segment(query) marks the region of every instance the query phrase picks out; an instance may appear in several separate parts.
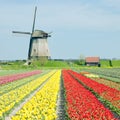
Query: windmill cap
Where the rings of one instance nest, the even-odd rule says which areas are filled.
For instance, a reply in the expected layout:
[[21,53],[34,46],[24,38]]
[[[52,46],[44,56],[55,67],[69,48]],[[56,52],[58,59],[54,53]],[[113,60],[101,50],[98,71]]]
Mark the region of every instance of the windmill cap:
[[36,30],[32,33],[32,37],[41,37],[39,38],[49,37],[48,33],[45,32],[41,30]]

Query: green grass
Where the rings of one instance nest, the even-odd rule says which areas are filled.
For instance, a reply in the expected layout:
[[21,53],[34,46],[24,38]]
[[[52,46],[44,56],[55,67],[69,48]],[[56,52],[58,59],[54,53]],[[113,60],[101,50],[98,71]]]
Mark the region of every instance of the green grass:
[[67,62],[63,61],[58,61],[48,60],[50,61],[45,61],[44,64],[40,64],[42,63],[39,61],[34,61],[30,66],[34,68],[41,68],[39,69],[44,68],[46,68],[44,69],[49,68],[61,68],[59,69],[65,68],[69,68],[70,66]]
[[112,60],[113,67],[120,67],[120,60]]
[[[73,62],[65,61],[57,61],[51,60],[39,61],[41,60],[32,61],[32,64],[28,65],[24,65],[25,63],[25,61],[19,60],[15,61],[2,63],[0,63],[0,70],[18,70],[22,69],[23,71],[23,69],[27,70],[40,69],[60,69],[67,68],[65,69],[74,68],[95,68],[97,67],[98,69],[98,66],[90,66],[80,65],[76,62],[72,61]],[[120,68],[120,60],[112,60],[112,67],[110,66],[109,61],[110,60],[100,60],[101,66],[100,68]]]
[[72,66],[77,66],[77,65],[73,63],[74,64],[69,64],[68,62],[64,61],[58,61],[48,60],[47,62],[47,60],[43,62],[42,60],[42,62],[39,60],[35,60],[37,61],[31,61],[33,62],[29,65],[23,65],[26,63],[22,61],[18,61],[10,62],[2,64],[0,62],[1,70],[17,70],[22,69],[23,71],[23,69],[27,70],[28,68],[28,70],[33,69],[50,69],[57,68],[55,69],[60,68],[58,69],[66,68],[70,68],[71,66],[74,67]]
[[101,67],[110,67],[109,62],[108,60],[100,60]]
[[[111,67],[109,63],[109,60],[100,60],[101,66],[102,67]],[[120,60],[111,60],[112,66],[113,67],[120,67]]]

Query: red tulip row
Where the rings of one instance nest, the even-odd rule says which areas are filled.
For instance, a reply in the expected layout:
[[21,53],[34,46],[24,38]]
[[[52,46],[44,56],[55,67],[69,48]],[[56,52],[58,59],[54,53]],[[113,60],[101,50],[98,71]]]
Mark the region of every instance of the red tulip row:
[[120,109],[120,91],[114,88],[110,88],[110,87],[105,85],[101,83],[99,83],[95,81],[80,74],[71,70],[68,71],[74,76],[74,77],[78,79],[87,86],[93,90],[103,98],[111,103],[112,103],[112,105],[119,109]]
[[30,71],[25,73],[13,74],[15,75],[1,76],[0,79],[0,85],[4,84],[15,81],[16,80],[28,77],[34,75],[39,74],[42,72],[39,70],[33,70],[35,71]]
[[90,91],[86,89],[76,80],[69,74],[68,70],[63,70],[62,73],[64,84],[64,86],[66,93],[67,108],[68,116],[69,116],[71,120],[117,120],[110,111],[101,104],[98,100]]

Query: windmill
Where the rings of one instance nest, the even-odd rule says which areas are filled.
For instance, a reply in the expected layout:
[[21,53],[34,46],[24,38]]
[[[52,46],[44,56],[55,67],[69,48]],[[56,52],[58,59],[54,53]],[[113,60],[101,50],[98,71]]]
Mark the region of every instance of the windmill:
[[29,32],[13,31],[13,33],[23,34],[27,34],[30,35],[30,40],[28,54],[28,60],[35,59],[39,59],[43,57],[48,59],[49,57],[50,59],[50,54],[48,46],[47,38],[52,36],[49,34],[51,33],[47,33],[41,30],[34,30],[35,26],[36,15],[37,7],[35,7],[34,18],[33,22],[32,31],[31,33]]

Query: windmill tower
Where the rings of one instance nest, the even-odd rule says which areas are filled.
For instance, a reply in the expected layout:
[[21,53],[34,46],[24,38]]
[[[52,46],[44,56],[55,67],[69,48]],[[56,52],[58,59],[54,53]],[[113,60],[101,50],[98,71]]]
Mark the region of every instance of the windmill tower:
[[37,7],[35,7],[34,17],[32,31],[31,33],[29,32],[13,31],[13,33],[26,34],[30,35],[30,40],[28,54],[28,60],[35,59],[39,59],[43,57],[48,59],[49,57],[50,59],[50,52],[48,46],[47,38],[52,36],[49,34],[51,33],[47,33],[41,30],[34,30],[35,26],[35,22],[36,16]]

